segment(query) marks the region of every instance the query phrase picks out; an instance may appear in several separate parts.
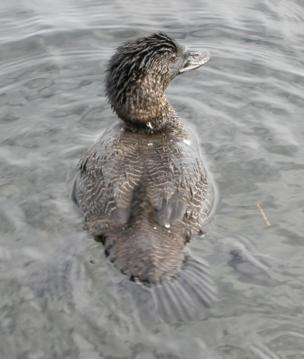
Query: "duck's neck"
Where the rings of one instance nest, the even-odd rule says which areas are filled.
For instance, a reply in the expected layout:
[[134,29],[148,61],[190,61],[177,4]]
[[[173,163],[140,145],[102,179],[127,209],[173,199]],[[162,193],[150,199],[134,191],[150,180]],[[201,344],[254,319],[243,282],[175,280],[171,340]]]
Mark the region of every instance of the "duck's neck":
[[169,78],[157,67],[148,72],[144,71],[136,80],[129,79],[125,86],[115,90],[115,92],[108,91],[109,99],[113,109],[117,114],[125,123],[127,128],[133,131],[156,132],[160,131],[177,118],[175,111],[169,103],[165,95],[165,91],[169,83]]
[[177,122],[177,115],[172,106],[170,105],[165,96],[157,99],[152,97],[147,97],[142,100],[138,97],[133,97],[135,98],[128,102],[128,110],[123,117],[120,116],[123,121],[124,121],[126,129],[134,132],[138,132],[153,133],[160,132],[173,125],[176,120]]

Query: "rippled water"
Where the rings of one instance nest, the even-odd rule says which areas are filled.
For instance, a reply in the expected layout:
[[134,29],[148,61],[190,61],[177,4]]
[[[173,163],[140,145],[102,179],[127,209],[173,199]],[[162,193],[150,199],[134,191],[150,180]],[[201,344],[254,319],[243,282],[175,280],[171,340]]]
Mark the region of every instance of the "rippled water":
[[[304,75],[304,5],[301,0],[169,1],[154,0],[148,4],[141,1],[103,0],[12,0],[0,3],[0,269],[0,357],[4,359],[76,358],[197,359],[295,359],[304,358],[304,321],[303,306],[304,290],[303,187],[304,165],[303,135]],[[203,69],[178,77],[168,90],[168,96],[180,114],[196,126],[205,153],[219,189],[219,205],[207,236],[190,244],[192,253],[210,263],[219,298],[210,308],[203,308],[195,320],[170,324],[154,320],[143,323],[122,285],[124,279],[105,258],[100,244],[93,241],[82,229],[82,221],[69,199],[70,185],[79,156],[115,118],[105,100],[103,84],[105,64],[115,46],[127,39],[156,31],[163,30],[184,44],[208,49],[213,57]]]

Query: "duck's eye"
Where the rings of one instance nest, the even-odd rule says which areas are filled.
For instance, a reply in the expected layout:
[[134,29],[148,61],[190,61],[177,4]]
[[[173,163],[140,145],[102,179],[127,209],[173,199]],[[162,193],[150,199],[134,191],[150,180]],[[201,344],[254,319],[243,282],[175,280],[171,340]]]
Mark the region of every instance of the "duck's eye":
[[171,59],[169,59],[173,62],[176,60],[177,56],[176,54],[172,54]]

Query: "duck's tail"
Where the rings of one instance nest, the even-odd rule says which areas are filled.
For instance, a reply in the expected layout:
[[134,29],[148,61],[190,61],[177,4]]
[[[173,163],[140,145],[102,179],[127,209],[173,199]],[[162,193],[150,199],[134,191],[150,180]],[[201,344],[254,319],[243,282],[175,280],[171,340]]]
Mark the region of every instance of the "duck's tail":
[[143,320],[143,322],[148,321],[151,316],[156,317],[167,323],[173,323],[191,321],[204,317],[207,311],[217,300],[217,289],[211,275],[209,265],[202,260],[194,258],[187,254],[183,268],[174,277],[166,279],[158,283],[143,283],[139,280],[124,282],[124,288],[128,290],[135,305],[139,315]]
[[161,318],[168,322],[193,320],[199,317],[216,301],[217,295],[216,287],[211,275],[209,266],[201,260],[193,258],[188,254],[186,257],[184,266],[175,278],[160,283],[151,288],[151,292],[154,297],[157,310]]
[[[182,229],[176,226],[169,229],[159,226],[154,226],[147,222],[141,220],[140,225],[122,231],[109,233],[106,237],[105,244],[105,253],[118,269],[137,285],[130,284],[130,291],[135,300],[142,297],[140,288],[148,293],[156,312],[166,321],[173,321],[192,319],[205,308],[210,306],[216,300],[216,287],[212,279],[208,265],[202,260],[193,258],[185,249],[185,240]],[[139,307],[143,305],[137,303]]]

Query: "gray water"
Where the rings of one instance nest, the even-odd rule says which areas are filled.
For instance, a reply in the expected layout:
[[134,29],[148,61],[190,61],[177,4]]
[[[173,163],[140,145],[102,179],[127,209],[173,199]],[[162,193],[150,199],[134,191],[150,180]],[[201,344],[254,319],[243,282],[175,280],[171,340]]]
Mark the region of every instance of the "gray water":
[[[304,3],[300,0],[189,0],[154,0],[150,2],[113,0],[9,0],[0,3],[0,283],[0,359],[80,358],[89,359],[178,359],[304,359],[304,281],[303,196],[304,156],[303,142],[304,68]],[[186,46],[209,49],[212,59],[201,69],[177,78],[168,89],[168,97],[180,115],[196,127],[205,156],[218,187],[219,197],[216,213],[204,239],[193,240],[189,248],[195,256],[209,262],[219,299],[209,308],[202,307],[194,320],[169,324],[155,319],[143,324],[121,284],[125,279],[105,258],[101,244],[95,242],[82,230],[82,220],[69,199],[71,183],[79,157],[115,118],[105,100],[103,83],[105,65],[114,48],[124,40],[163,30]]]

